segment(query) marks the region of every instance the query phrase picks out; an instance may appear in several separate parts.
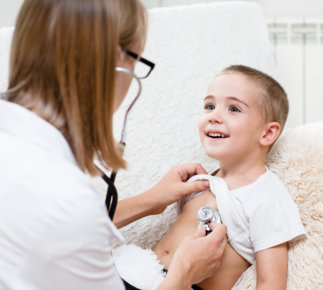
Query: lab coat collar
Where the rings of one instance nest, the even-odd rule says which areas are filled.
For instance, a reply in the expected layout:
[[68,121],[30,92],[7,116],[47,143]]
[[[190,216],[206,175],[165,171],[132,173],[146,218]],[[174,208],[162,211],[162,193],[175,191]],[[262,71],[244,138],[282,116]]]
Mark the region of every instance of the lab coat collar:
[[76,160],[68,143],[60,131],[52,125],[31,111],[17,104],[9,102],[4,100],[0,100],[0,130],[16,137],[35,144],[42,147],[56,155],[59,155],[71,162],[77,165]]

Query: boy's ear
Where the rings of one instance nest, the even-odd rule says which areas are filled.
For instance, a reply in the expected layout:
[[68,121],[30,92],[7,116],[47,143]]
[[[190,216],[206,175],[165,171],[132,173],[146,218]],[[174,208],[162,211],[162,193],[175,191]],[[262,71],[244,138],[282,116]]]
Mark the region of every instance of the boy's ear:
[[260,144],[264,146],[269,146],[275,142],[275,141],[278,137],[281,131],[281,127],[279,123],[277,122],[270,122],[265,125],[264,130],[259,140]]

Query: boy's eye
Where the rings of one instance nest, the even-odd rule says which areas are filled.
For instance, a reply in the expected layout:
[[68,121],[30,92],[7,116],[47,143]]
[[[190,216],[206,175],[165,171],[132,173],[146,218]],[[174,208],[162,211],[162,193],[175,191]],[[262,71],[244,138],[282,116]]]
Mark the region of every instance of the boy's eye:
[[229,109],[230,112],[242,112],[239,110],[240,109],[235,106],[230,106]]
[[211,104],[205,104],[204,109],[207,110],[214,110],[215,106]]

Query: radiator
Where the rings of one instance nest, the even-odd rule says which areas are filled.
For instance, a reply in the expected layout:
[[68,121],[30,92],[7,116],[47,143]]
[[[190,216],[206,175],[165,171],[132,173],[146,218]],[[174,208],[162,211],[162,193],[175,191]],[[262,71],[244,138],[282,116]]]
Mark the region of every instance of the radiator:
[[267,19],[269,33],[277,66],[278,72],[277,78],[283,86],[288,94],[290,105],[290,112],[286,126],[291,127],[305,123],[319,121],[323,120],[323,18],[316,19],[314,18],[289,18],[273,17]]

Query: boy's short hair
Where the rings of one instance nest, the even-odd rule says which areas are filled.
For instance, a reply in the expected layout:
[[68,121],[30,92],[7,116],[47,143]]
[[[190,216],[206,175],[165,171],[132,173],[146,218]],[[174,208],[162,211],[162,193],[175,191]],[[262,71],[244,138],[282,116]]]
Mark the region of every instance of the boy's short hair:
[[281,127],[281,131],[283,130],[288,114],[289,109],[289,105],[286,92],[283,88],[275,79],[268,75],[256,69],[247,66],[241,65],[233,65],[224,69],[220,74],[231,73],[240,73],[242,74],[252,81],[263,90],[263,96],[259,100],[259,104],[262,117],[265,122],[278,122]]

